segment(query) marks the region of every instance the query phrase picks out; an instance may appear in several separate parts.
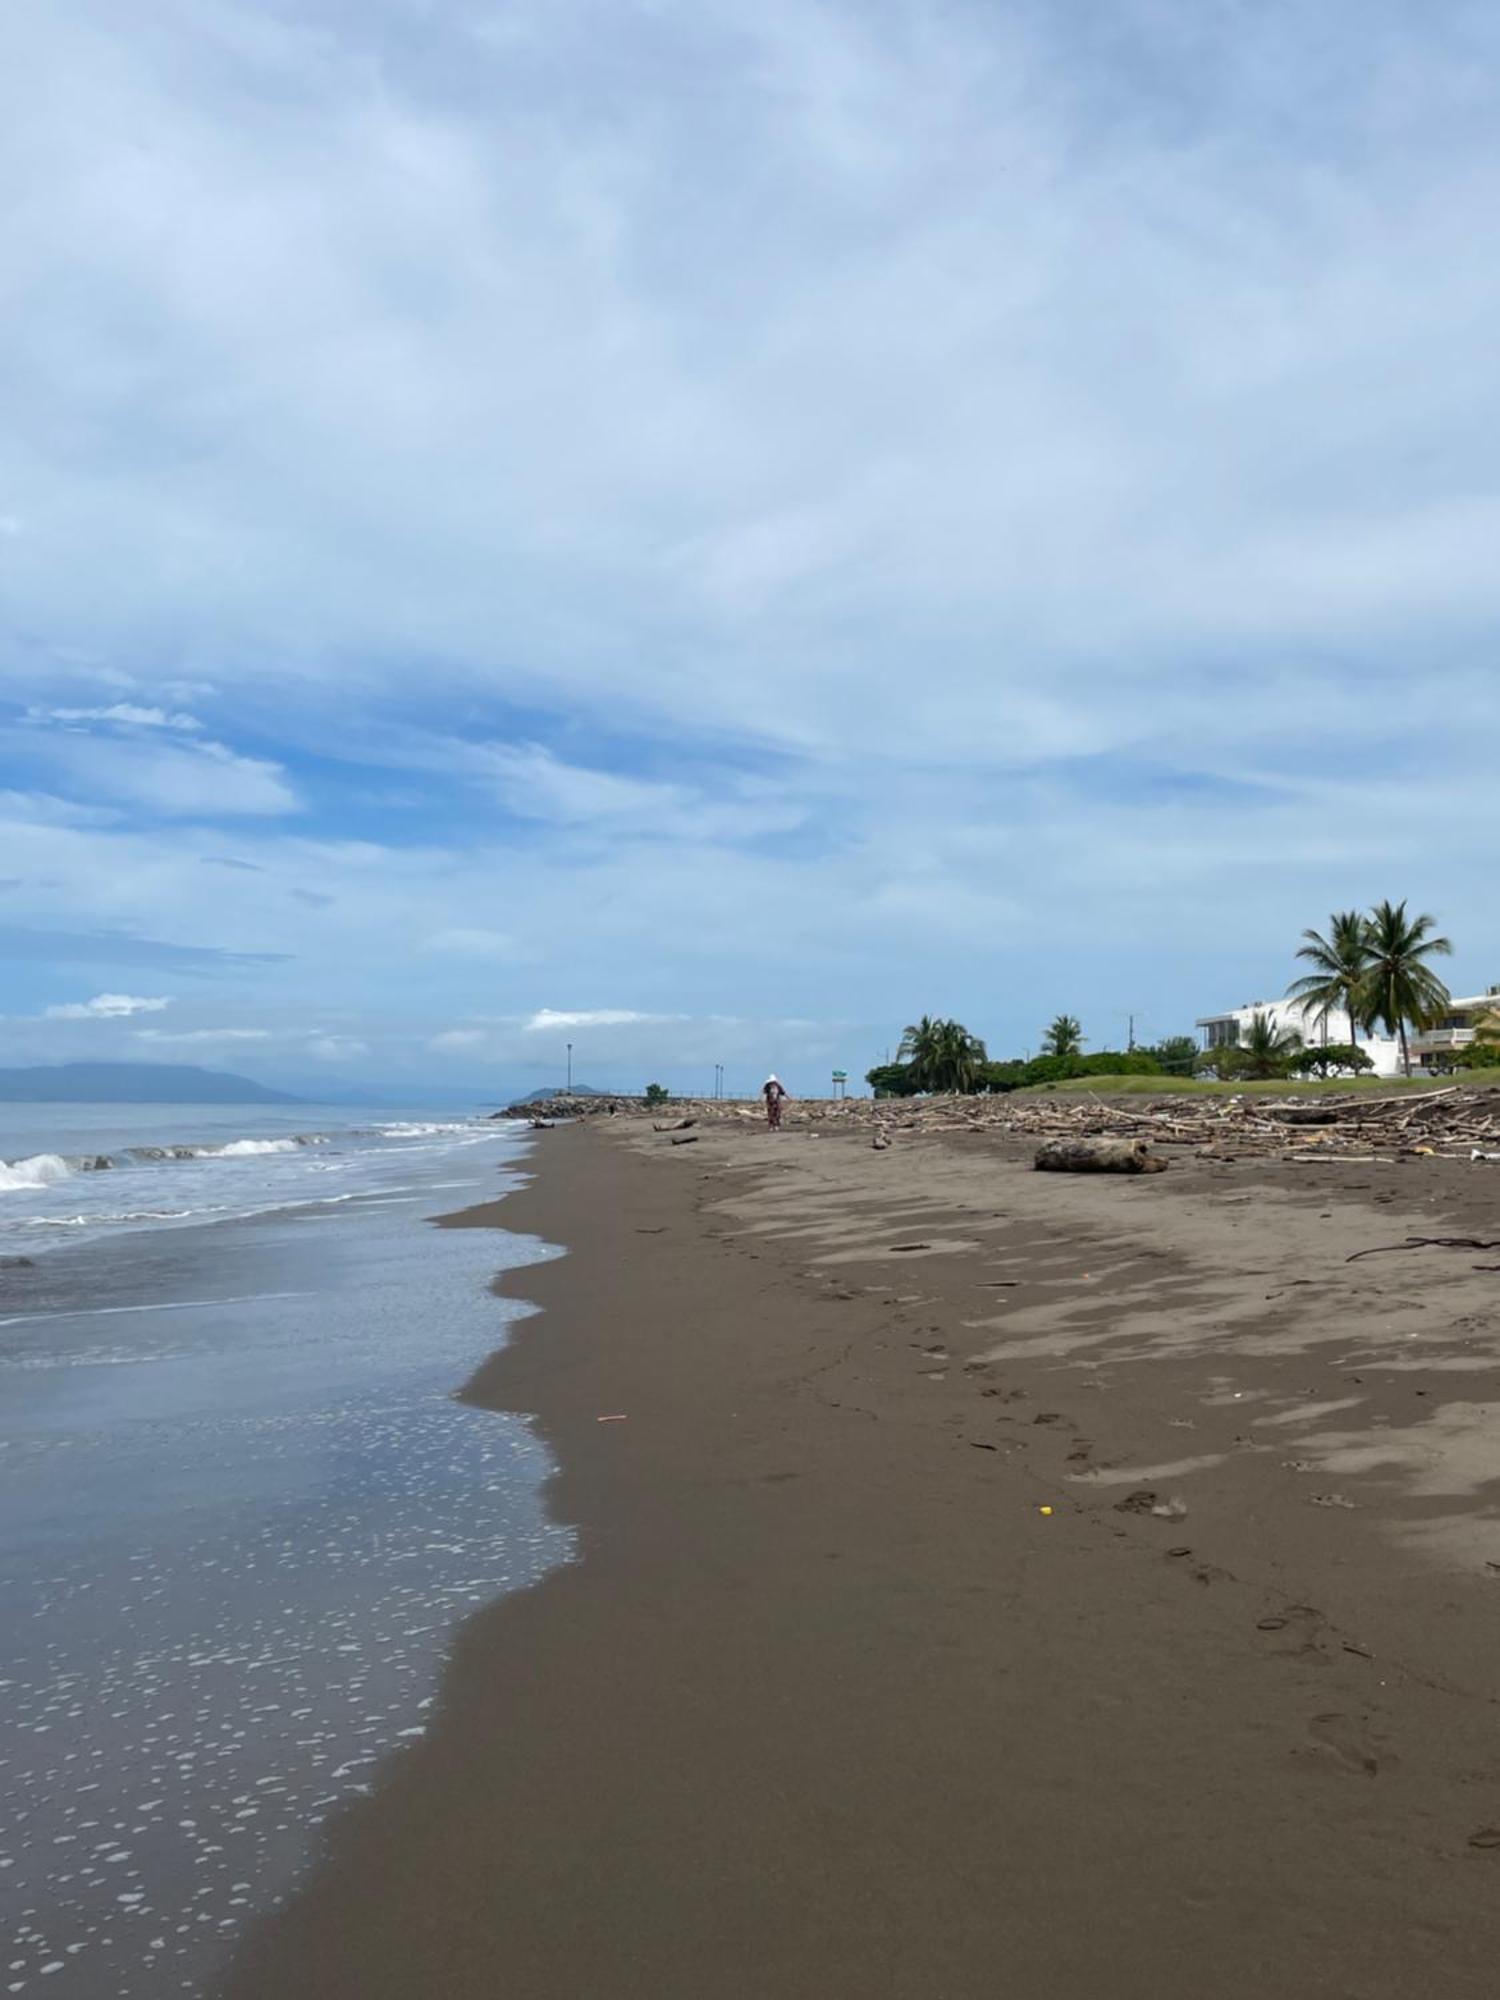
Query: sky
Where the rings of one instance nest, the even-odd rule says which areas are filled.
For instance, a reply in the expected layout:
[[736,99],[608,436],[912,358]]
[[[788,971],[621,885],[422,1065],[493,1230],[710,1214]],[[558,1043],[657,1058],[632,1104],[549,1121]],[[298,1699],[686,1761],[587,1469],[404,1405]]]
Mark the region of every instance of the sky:
[[1094,1048],[1190,1030],[1196,1016],[1284,991],[1300,932],[1339,908],[1407,896],[1454,940],[1454,991],[1500,982],[1493,895],[1500,704],[1500,259],[1500,10],[1459,0],[755,0],[78,0],[13,22],[0,100],[0,1062],[195,1061],[313,1092],[507,1091],[574,1077],[608,1087],[755,1088],[769,1067],[803,1091],[881,1059],[920,1012],[957,1015],[1003,1056],[1033,1049],[1052,1014],[1077,1013]]

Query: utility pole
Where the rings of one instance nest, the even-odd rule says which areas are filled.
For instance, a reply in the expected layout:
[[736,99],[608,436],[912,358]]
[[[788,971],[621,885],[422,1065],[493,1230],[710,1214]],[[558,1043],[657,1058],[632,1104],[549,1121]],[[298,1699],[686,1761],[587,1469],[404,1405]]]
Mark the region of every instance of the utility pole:
[[1128,1033],[1127,1048],[1128,1052],[1133,1052],[1135,1047],[1134,1026],[1134,1017],[1133,1012],[1128,1015]]
[[571,1094],[572,1080],[572,1044],[570,1040],[566,1045],[567,1051],[567,1089]]

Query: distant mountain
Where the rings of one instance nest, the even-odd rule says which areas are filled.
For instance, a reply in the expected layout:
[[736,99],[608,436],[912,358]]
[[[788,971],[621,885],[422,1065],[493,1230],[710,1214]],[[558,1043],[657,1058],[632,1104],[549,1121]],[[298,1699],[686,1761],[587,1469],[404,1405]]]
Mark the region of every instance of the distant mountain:
[[77,1062],[53,1066],[0,1069],[0,1102],[179,1103],[296,1104],[305,1100],[266,1087],[243,1077],[187,1065]]

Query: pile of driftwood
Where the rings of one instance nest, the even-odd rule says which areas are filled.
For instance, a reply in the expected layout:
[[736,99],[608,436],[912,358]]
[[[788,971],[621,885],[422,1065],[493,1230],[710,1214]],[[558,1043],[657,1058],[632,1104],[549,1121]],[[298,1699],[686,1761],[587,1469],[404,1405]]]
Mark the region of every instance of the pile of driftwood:
[[[1429,1156],[1500,1161],[1500,1092],[1453,1085],[1428,1091],[1379,1093],[1364,1089],[1331,1094],[1205,1096],[1163,1093],[1161,1097],[1057,1094],[880,1100],[806,1100],[788,1105],[788,1126],[870,1131],[879,1148],[917,1132],[973,1132],[1034,1142],[1112,1139],[1143,1142],[1154,1153],[1180,1148],[1208,1158],[1260,1157],[1308,1161]],[[704,1129],[727,1124],[765,1124],[759,1105],[708,1100],[676,1101],[671,1111],[695,1117]]]
[[1206,1157],[1270,1156],[1298,1160],[1345,1160],[1412,1155],[1470,1159],[1500,1153],[1500,1098],[1451,1086],[1430,1092],[1375,1095],[1360,1093],[1281,1099],[1258,1096],[1081,1102],[1077,1099],[1023,1100],[1002,1111],[996,1122],[1004,1130],[1045,1139],[1100,1137],[1145,1139],[1153,1148],[1182,1147]]

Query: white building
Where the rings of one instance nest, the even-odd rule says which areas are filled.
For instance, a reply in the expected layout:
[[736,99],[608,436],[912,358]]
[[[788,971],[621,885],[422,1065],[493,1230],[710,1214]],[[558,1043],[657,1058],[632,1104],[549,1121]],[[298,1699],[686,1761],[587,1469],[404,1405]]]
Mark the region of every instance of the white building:
[[[1307,1046],[1356,1042],[1374,1064],[1375,1075],[1394,1076],[1401,1074],[1401,1054],[1398,1040],[1353,1032],[1347,1012],[1333,1009],[1325,1019],[1313,1016],[1302,1000],[1284,999],[1250,1002],[1238,1008],[1199,1019],[1195,1024],[1200,1032],[1205,1050],[1242,1045],[1248,1038],[1249,1027],[1256,1013],[1267,1015],[1276,1029],[1294,1031]],[[1413,1064],[1417,1060],[1413,1042]]]
[[1474,1042],[1477,1024],[1482,1017],[1500,1014],[1500,986],[1491,986],[1485,993],[1465,998],[1453,998],[1441,1019],[1430,1028],[1410,1033],[1409,1040],[1413,1067],[1432,1072],[1443,1070],[1447,1057]]

